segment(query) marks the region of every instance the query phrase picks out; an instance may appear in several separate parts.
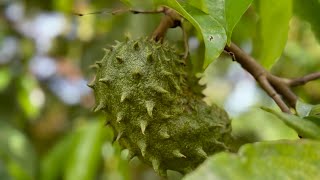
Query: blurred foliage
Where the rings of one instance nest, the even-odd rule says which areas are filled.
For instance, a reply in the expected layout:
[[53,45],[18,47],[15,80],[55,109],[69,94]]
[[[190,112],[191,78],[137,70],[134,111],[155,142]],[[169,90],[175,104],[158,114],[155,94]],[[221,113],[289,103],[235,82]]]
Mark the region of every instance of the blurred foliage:
[[[259,21],[258,25],[259,31],[258,35],[259,43],[258,57],[257,58],[261,63],[265,67],[269,69],[280,56],[281,55],[287,41],[287,36],[289,29],[289,22],[292,16],[292,0],[284,0],[280,1],[274,0],[260,0],[257,8],[259,16]],[[275,32],[275,26],[277,29]]]
[[[284,113],[275,111],[271,109],[264,107],[263,109],[273,114],[283,121],[286,124],[297,132],[301,137],[306,138],[315,139],[319,140],[320,138],[320,124],[319,109],[319,105],[317,105],[310,109],[309,113],[307,113],[308,115],[302,118],[294,115]],[[307,108],[302,108],[305,109]]]
[[[93,72],[88,67],[105,54],[102,49],[117,40],[122,41],[126,35],[134,38],[151,35],[163,15],[134,15],[126,13],[113,16],[109,13],[112,9],[125,8],[130,4],[137,9],[154,9],[152,1],[146,0],[124,1],[114,0],[105,1],[101,0],[92,1],[82,0],[50,0],[46,1],[30,0],[1,0],[0,5],[0,172],[0,180],[51,179],[81,179],[85,180],[102,179],[122,180],[127,179],[160,179],[151,169],[134,158],[129,164],[126,158],[126,151],[121,149],[117,144],[111,144],[113,136],[110,128],[103,126],[105,115],[90,112],[95,100],[91,91],[85,84],[93,78]],[[252,106],[261,106],[274,107],[274,103],[257,86],[252,78],[227,56],[221,55],[216,62],[210,64],[202,76],[201,83],[206,83],[207,87],[204,92],[208,103],[215,102],[225,107],[233,119],[233,129],[240,145],[251,142],[281,139],[297,139],[297,133],[275,117]],[[293,17],[290,21],[289,35],[284,51],[271,70],[274,74],[288,78],[301,76],[319,70],[320,62],[320,53],[317,9],[319,5],[315,0],[305,3],[300,0],[295,0]],[[260,19],[257,0],[251,5],[234,29],[231,39],[249,53],[257,57],[261,43],[259,41]],[[194,68],[198,70],[202,68],[201,60],[205,59],[205,46],[201,33],[191,23],[184,21],[189,37],[190,55]],[[315,81],[293,90],[306,102],[312,104],[320,104],[320,81]],[[183,52],[182,34],[180,29],[171,29],[167,35],[167,40]],[[190,5],[201,15],[209,12],[210,7],[202,1]],[[78,17],[74,13],[88,13],[102,10],[101,14]],[[181,179],[181,175],[170,171],[168,179]],[[234,18],[230,26],[232,30],[238,19]],[[318,115],[318,110],[314,109],[313,114]],[[230,38],[232,33],[227,33],[226,37]],[[303,8],[312,9],[312,11],[303,10]],[[199,15],[198,20],[205,20]],[[203,25],[210,28],[205,21]],[[246,8],[241,6],[243,13]]]

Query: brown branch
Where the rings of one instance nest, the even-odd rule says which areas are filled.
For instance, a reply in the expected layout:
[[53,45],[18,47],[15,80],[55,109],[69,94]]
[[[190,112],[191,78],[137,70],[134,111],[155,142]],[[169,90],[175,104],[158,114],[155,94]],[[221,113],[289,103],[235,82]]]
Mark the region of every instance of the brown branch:
[[302,77],[290,80],[289,79],[288,85],[292,87],[303,85],[311,81],[315,80],[320,79],[320,72],[317,72],[310,74]]
[[[231,45],[225,47],[225,51],[232,56],[232,59],[237,62],[255,78],[260,85],[265,91],[276,103],[280,107],[283,112],[290,113],[290,107],[295,108],[298,98],[295,94],[290,88],[296,86],[303,85],[313,80],[320,79],[320,72],[313,73],[300,78],[293,79],[289,79],[283,78],[273,75],[269,72],[264,69],[257,61],[247,54],[233,43]],[[286,104],[285,101],[288,103],[289,107]]]
[[164,7],[163,11],[165,15],[161,20],[160,23],[153,33],[152,35],[152,39],[153,39],[156,41],[163,41],[164,38],[166,33],[169,28],[174,28],[180,26],[181,28],[182,17],[175,11],[173,9],[167,8]]
[[286,79],[275,76],[269,73],[268,79],[269,81],[272,85],[283,97],[288,103],[291,106],[289,107],[295,108],[296,103],[298,99],[298,98],[293,92],[287,84],[287,80]]
[[[117,9],[112,11],[111,14],[113,15],[117,15],[122,14],[128,12],[130,12],[134,14],[153,14],[162,13],[166,16],[163,16],[159,24],[152,34],[152,39],[156,41],[160,41],[162,42],[169,28],[181,27],[183,31],[183,35],[185,40],[186,38],[186,33],[182,25],[182,22],[183,18],[174,10],[170,8],[165,7],[161,7],[155,10],[145,10],[125,9]],[[185,48],[189,49],[188,48],[188,44],[187,46],[185,42]],[[92,13],[87,13],[90,14],[98,13],[99,12],[94,12]],[[184,57],[186,58],[187,55],[185,53]],[[80,15],[83,16],[83,14]]]
[[228,53],[233,55],[233,60],[237,61],[241,66],[251,74],[265,91],[276,103],[280,108],[283,112],[290,113],[290,110],[277,91],[269,81],[269,79],[270,73],[264,69],[261,65],[257,63],[257,61],[247,54],[241,49],[233,43],[231,43],[231,45],[225,47],[225,51],[229,52]]
[[181,24],[181,28],[183,33],[184,49],[184,53],[183,58],[185,60],[187,59],[189,52],[189,51],[188,36],[185,28],[183,24]]

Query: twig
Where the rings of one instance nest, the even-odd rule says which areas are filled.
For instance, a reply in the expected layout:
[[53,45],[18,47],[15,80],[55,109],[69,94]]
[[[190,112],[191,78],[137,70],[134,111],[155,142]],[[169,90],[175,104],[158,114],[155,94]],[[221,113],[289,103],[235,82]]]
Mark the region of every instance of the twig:
[[283,97],[288,103],[291,106],[289,107],[295,108],[296,103],[298,99],[299,98],[295,95],[286,82],[287,82],[287,79],[281,78],[271,74],[272,73],[269,73],[268,78],[269,81],[272,85]]
[[[179,26],[184,30],[181,23],[183,19],[176,11],[170,8],[165,7],[161,7],[155,10],[145,10],[125,9],[117,9],[112,11],[111,14],[113,15],[117,15],[122,14],[128,12],[130,12],[134,14],[155,14],[162,13],[166,15],[164,16],[163,16],[158,26],[154,31],[152,35],[152,39],[156,41],[160,41],[162,42],[165,36],[168,29],[170,28],[174,28]],[[87,13],[89,14],[93,14],[98,12],[94,12],[92,13]],[[183,35],[185,35],[185,33],[183,30]]]
[[276,103],[280,107],[283,112],[290,113],[290,109],[289,108],[284,101],[285,100],[291,108],[295,108],[298,97],[295,94],[290,88],[293,87],[303,85],[313,80],[320,79],[320,72],[313,73],[300,78],[293,79],[289,79],[283,78],[273,75],[269,72],[264,69],[258,62],[234,44],[232,43],[230,47],[226,46],[225,51],[232,56],[232,60],[236,61],[254,77],[260,85],[266,92]]
[[189,52],[189,51],[188,36],[185,28],[183,24],[181,24],[181,28],[183,33],[184,49],[184,53],[183,58],[185,60],[187,59]]
[[290,113],[291,113],[289,108],[283,100],[277,91],[272,85],[269,81],[269,77],[270,73],[264,69],[261,65],[257,63],[257,61],[247,54],[241,49],[233,43],[231,43],[231,45],[225,47],[225,52],[226,50],[229,54],[233,54],[233,60],[237,61],[240,65],[252,75],[260,85],[272,99],[273,99],[283,112]]
[[299,78],[293,79],[288,82],[288,85],[292,87],[303,85],[311,81],[315,80],[320,79],[320,72],[316,72]]
[[181,27],[183,35],[184,45],[185,50],[183,55],[183,59],[187,59],[189,52],[189,47],[187,39],[187,34],[185,28],[182,23],[183,19],[180,14],[179,14],[174,10],[170,8],[164,7],[160,7],[159,9],[155,10],[148,11],[144,10],[136,10],[132,9],[122,10],[116,10],[112,12],[113,15],[118,14],[120,14],[128,11],[134,14],[151,14],[162,13],[166,16],[163,16],[159,24],[153,33],[151,39],[162,42],[169,28]]
[[175,11],[172,9],[164,7],[163,12],[166,15],[162,17],[162,18],[159,25],[158,26],[155,30],[152,35],[152,39],[153,39],[156,41],[163,41],[164,37],[165,37],[166,33],[169,28],[182,27],[182,23],[181,23],[183,18]]

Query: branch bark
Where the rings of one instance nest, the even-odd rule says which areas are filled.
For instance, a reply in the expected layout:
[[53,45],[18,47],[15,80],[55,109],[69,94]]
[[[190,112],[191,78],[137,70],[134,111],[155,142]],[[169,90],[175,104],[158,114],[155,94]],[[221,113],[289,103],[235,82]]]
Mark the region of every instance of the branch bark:
[[288,85],[292,87],[303,85],[311,81],[315,80],[320,79],[320,72],[316,72],[311,74],[310,74],[303,77],[298,78],[290,80],[289,79]]
[[280,95],[276,88],[270,82],[270,78],[271,74],[267,71],[259,64],[258,65],[257,61],[247,54],[241,49],[233,43],[230,44],[232,45],[224,47],[227,53],[232,55],[233,60],[237,61],[240,65],[252,75],[268,95],[273,99],[283,112],[290,113],[291,113],[290,109],[289,108],[283,100]]
[[225,47],[225,51],[232,56],[232,59],[237,62],[254,77],[267,94],[272,98],[281,109],[282,111],[287,113],[291,113],[290,108],[295,108],[298,98],[295,94],[291,89],[293,87],[303,85],[309,82],[320,78],[320,72],[313,73],[299,78],[291,79],[282,78],[274,75],[264,69],[257,61],[247,54],[232,42],[231,45]]

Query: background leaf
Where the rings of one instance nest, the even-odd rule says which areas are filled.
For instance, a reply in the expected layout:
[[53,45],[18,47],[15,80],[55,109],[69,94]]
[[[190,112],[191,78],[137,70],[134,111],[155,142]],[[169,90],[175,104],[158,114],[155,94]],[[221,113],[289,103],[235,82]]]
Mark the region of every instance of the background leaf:
[[9,173],[8,172],[8,171],[5,167],[1,159],[0,161],[0,179],[5,180],[12,180],[12,178],[11,178]]
[[310,112],[309,116],[316,117],[314,118],[319,118],[319,122],[320,120],[320,104],[314,106],[313,107]]
[[104,139],[104,127],[102,123],[97,121],[86,124],[86,127],[83,127],[82,132],[80,139],[81,139],[75,147],[74,151],[69,159],[66,169],[65,176],[66,180],[90,180],[95,178],[95,175],[98,170],[98,167],[100,163],[102,154],[101,149]]
[[65,137],[53,147],[50,151],[43,159],[41,165],[41,179],[44,180],[52,180],[59,179],[61,176],[65,167],[67,163],[68,158],[72,155],[76,146],[80,140],[81,135],[81,131],[75,131]]
[[268,108],[262,108],[265,110],[275,115],[279,118],[285,123],[289,126],[297,131],[299,135],[305,138],[318,139],[320,139],[320,121],[314,121],[313,119],[301,118],[297,116],[281,112],[278,112]]
[[120,0],[120,1],[128,6],[132,6],[131,1],[132,0]]
[[[299,139],[298,135],[296,131],[289,127],[281,120],[275,116],[259,108],[253,108],[248,111],[244,113],[237,117],[232,118],[232,133],[235,138],[245,138],[250,137],[250,142],[265,141],[269,141],[283,139],[289,139],[293,140],[295,139]],[[250,135],[247,134],[252,134]]]
[[294,14],[307,21],[311,24],[312,28],[312,29],[318,40],[319,43],[320,41],[320,18],[319,13],[320,5],[320,1],[316,0],[293,0],[294,4]]
[[0,134],[0,169],[2,165],[14,180],[31,180],[36,178],[36,172],[38,167],[36,154],[32,145],[27,137],[17,129],[10,125],[6,122],[0,121],[0,125],[1,129]]
[[232,32],[234,28],[239,21],[242,16],[248,8],[252,2],[252,0],[240,0],[242,1],[236,0],[225,0],[225,4],[227,24],[228,27],[227,30],[228,44],[232,43],[231,42],[231,38]]
[[289,22],[291,18],[292,14],[292,0],[280,0],[282,1],[274,0],[260,0],[259,3],[260,27],[260,42],[258,42],[260,45],[260,50],[258,59],[262,64],[265,68],[270,68],[281,55],[286,44],[288,35],[289,27]]
[[233,154],[224,152],[213,156],[208,159],[196,170],[184,178],[186,180],[196,180],[200,179],[205,180],[209,180],[213,179],[218,180],[231,180],[235,179],[240,180],[245,180],[249,179],[253,180],[286,179],[296,180],[303,179],[320,179],[320,174],[319,170],[320,166],[320,150],[319,152],[320,142],[308,140],[297,140],[295,141],[285,141],[263,142],[245,145],[240,149],[238,154]]

